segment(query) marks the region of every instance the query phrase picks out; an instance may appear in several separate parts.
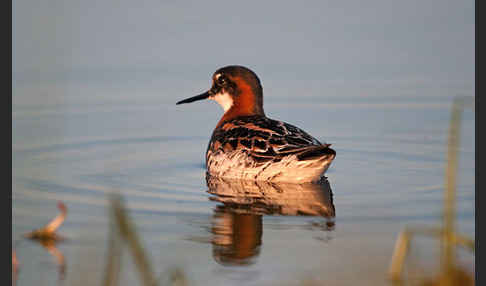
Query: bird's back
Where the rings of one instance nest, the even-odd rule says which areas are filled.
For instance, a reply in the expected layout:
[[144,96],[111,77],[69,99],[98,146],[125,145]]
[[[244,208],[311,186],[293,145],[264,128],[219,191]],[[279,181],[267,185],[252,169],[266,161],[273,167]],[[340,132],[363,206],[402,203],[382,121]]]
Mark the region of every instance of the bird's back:
[[206,154],[206,164],[208,172],[212,175],[222,177],[271,181],[286,181],[301,182],[318,181],[327,169],[334,158],[336,153],[333,149],[329,148],[330,144],[323,144],[300,128],[281,121],[273,120],[264,116],[256,115],[235,118],[224,122],[217,126],[212,135]]

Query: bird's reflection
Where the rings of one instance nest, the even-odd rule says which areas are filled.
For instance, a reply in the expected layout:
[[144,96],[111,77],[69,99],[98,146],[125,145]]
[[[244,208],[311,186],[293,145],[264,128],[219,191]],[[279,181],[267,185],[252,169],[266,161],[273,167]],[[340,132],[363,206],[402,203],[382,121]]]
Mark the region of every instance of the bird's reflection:
[[323,216],[327,230],[333,229],[334,224],[335,210],[332,198],[332,192],[328,181],[324,180],[317,184],[308,183],[304,184],[278,183],[280,184],[262,182],[234,180],[230,180],[207,176],[208,193],[212,195],[209,200],[219,202],[214,211],[211,230],[212,234],[213,256],[218,263],[225,265],[247,265],[253,263],[260,252],[263,230],[262,215],[309,216]]
[[216,207],[213,218],[213,225],[212,229],[213,236],[212,240],[213,248],[213,256],[216,261],[225,265],[244,265],[253,263],[252,258],[258,254],[261,243],[262,229],[262,215],[247,213],[239,213],[224,205],[220,205]]

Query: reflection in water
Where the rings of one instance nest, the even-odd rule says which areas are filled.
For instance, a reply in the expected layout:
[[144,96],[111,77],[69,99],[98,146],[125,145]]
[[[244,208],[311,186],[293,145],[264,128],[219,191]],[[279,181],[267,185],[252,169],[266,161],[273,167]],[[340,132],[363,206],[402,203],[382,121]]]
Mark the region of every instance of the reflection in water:
[[18,274],[18,264],[19,264],[17,259],[15,250],[13,248],[12,251],[12,285],[15,286]]
[[63,223],[67,215],[67,208],[62,202],[58,202],[58,208],[61,213],[44,226],[38,229],[28,233],[23,236],[36,241],[39,243],[55,258],[59,268],[59,279],[64,280],[65,271],[66,265],[64,256],[60,250],[56,246],[56,244],[64,239],[62,236],[58,235],[56,231]]
[[65,277],[66,265],[64,256],[60,250],[56,247],[56,245],[58,241],[51,239],[45,239],[37,241],[55,258],[58,266],[59,275],[59,279],[62,281]]
[[262,229],[262,215],[258,215],[249,213],[240,213],[234,212],[231,208],[224,205],[221,205],[216,207],[213,219],[212,233],[214,234],[212,241],[213,245],[213,256],[216,261],[224,265],[244,265],[253,263],[252,258],[258,255],[261,243]]
[[213,257],[219,263],[225,265],[246,265],[254,263],[260,251],[263,230],[262,215],[312,216],[325,217],[324,230],[332,230],[334,226],[335,209],[332,198],[332,192],[328,181],[324,180],[318,184],[307,183],[303,184],[258,182],[254,181],[229,180],[213,177],[207,176],[208,193],[212,194],[210,200],[222,203],[216,206],[213,217],[211,231],[213,235],[212,241],[213,247]]

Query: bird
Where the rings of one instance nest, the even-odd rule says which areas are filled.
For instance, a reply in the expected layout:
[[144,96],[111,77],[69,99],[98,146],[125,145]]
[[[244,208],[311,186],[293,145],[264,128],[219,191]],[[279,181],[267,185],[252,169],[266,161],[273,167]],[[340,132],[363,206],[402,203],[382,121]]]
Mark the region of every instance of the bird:
[[218,69],[212,76],[212,87],[204,93],[177,102],[176,105],[189,103],[205,99],[214,100],[223,108],[224,113],[214,129],[206,151],[206,170],[208,175],[222,178],[244,180],[275,182],[290,182],[295,183],[318,182],[325,178],[324,174],[336,156],[336,151],[330,148],[331,144],[321,142],[300,128],[285,122],[268,118],[265,114],[263,107],[263,87],[256,73],[246,67],[238,65],[230,65]]

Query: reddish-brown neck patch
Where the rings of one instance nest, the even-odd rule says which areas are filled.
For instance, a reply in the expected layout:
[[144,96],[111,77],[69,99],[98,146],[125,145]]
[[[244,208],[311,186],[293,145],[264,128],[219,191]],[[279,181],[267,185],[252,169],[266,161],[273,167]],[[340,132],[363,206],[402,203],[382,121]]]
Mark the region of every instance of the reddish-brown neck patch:
[[241,116],[264,115],[262,109],[256,106],[256,96],[253,91],[249,84],[243,80],[239,78],[231,79],[236,83],[237,89],[237,96],[233,97],[234,101],[233,105],[222,117],[218,123],[216,127],[218,127],[224,122],[231,119]]

